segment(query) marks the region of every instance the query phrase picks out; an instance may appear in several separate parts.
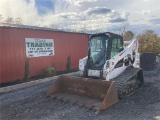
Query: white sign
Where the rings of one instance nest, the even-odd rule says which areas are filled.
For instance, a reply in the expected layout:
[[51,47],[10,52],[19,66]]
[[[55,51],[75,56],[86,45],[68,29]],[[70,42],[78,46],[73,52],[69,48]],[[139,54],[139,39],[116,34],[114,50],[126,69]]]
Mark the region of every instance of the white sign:
[[54,54],[54,43],[53,39],[49,39],[33,38],[25,38],[26,48],[26,55],[28,58],[33,57],[48,56],[53,56]]

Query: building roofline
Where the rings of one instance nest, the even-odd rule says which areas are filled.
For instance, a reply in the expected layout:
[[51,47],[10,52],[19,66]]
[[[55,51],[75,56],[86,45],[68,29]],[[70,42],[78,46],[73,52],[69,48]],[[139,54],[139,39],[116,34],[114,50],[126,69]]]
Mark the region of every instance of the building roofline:
[[21,25],[15,24],[1,23],[0,21],[0,27],[4,27],[13,28],[20,28],[18,29],[22,28],[20,29],[26,29],[39,30],[47,31],[58,32],[69,33],[80,34],[84,34],[89,35],[87,33],[75,32],[65,31],[57,29],[42,27],[35,26]]

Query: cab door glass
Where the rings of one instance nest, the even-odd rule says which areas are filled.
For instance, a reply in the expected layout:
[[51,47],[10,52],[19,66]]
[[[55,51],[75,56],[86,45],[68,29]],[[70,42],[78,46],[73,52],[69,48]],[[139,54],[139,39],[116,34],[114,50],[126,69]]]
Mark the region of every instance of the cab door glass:
[[122,41],[120,38],[115,38],[112,40],[112,44],[111,55],[111,59],[113,57],[123,50],[123,46]]

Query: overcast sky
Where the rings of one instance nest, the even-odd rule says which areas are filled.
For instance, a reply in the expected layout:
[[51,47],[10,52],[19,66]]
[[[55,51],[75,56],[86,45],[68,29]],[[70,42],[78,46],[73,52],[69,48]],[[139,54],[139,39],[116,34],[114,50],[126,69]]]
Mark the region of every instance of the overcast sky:
[[160,0],[0,0],[0,16],[1,14],[0,21],[3,22],[8,17],[18,18],[22,18],[23,24],[27,25],[50,26],[57,27],[65,29],[69,28],[77,30],[88,30],[95,31],[93,30],[106,31],[112,31],[120,29],[121,26],[125,26],[126,30],[131,30],[136,33],[140,33],[144,30],[149,29],[153,30],[160,35]]

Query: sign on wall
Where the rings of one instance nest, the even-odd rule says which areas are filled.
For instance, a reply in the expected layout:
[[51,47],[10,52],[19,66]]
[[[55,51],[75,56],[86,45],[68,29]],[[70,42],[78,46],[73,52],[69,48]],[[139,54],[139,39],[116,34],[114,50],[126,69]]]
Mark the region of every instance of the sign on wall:
[[48,56],[53,56],[54,54],[54,41],[53,39],[49,39],[33,38],[25,38],[26,48],[26,55],[28,58],[33,57]]

